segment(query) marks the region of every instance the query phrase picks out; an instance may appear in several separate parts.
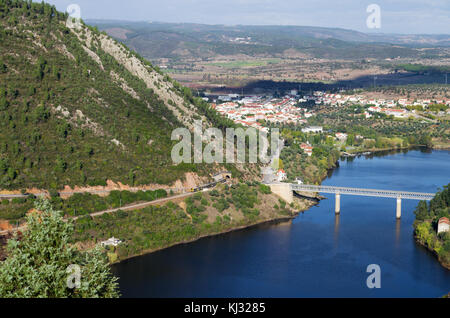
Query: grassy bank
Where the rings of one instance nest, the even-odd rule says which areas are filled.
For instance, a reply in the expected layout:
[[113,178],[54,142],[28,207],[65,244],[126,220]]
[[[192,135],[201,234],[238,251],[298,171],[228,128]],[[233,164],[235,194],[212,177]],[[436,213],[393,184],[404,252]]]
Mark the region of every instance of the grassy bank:
[[437,258],[442,265],[448,269],[450,269],[450,232],[444,232],[437,235],[438,222],[440,218],[445,217],[450,218],[450,183],[441,191],[436,194],[429,204],[425,201],[421,201],[415,211],[416,219],[414,223],[414,233],[416,242],[430,250]]
[[152,206],[139,210],[106,214],[99,217],[84,216],[76,221],[74,241],[82,248],[88,248],[113,236],[123,241],[117,248],[108,248],[108,254],[111,262],[118,262],[136,256],[152,252],[179,244],[195,241],[204,237],[221,234],[267,222],[290,219],[296,216],[299,211],[305,210],[314,204],[306,200],[289,205],[270,192],[270,187],[255,182],[229,186],[221,185],[216,189],[209,192],[198,193],[179,202],[170,202],[162,206]]

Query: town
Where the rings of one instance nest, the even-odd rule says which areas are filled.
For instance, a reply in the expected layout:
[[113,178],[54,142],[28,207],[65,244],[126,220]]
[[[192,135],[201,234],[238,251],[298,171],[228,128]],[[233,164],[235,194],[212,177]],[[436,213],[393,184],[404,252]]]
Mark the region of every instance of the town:
[[[442,100],[422,99],[412,100],[405,98],[398,98],[397,100],[375,99],[369,99],[362,95],[351,95],[336,93],[328,93],[321,91],[316,91],[309,95],[299,96],[297,90],[292,90],[289,94],[281,98],[254,96],[241,96],[237,94],[232,94],[220,96],[213,100],[211,107],[235,122],[243,125],[260,129],[266,129],[262,122],[275,123],[284,123],[307,124],[307,119],[315,115],[315,113],[303,105],[311,105],[335,107],[356,106],[362,106],[366,108],[362,114],[354,113],[370,119],[376,112],[397,118],[413,118],[425,120],[433,120],[431,116],[427,117],[424,115],[431,114],[435,116],[446,116],[450,114],[450,100]],[[205,97],[206,102],[211,98]]]
[[[437,118],[445,118],[450,115],[450,100],[415,99],[399,98],[395,100],[390,100],[378,98],[369,98],[361,94],[355,95],[342,91],[338,93],[331,93],[320,91],[316,91],[301,96],[297,90],[293,90],[283,97],[263,96],[243,96],[236,94],[204,97],[204,101],[211,101],[211,107],[223,116],[232,120],[237,124],[262,130],[267,132],[271,126],[292,124],[301,126],[302,133],[324,133],[323,126],[308,125],[308,119],[316,115],[319,110],[328,109],[334,111],[345,108],[353,110],[352,116],[358,116],[364,119],[387,118],[402,120],[415,120],[425,123],[435,123]],[[335,132],[331,137],[338,143],[344,146],[348,136],[345,132]],[[313,155],[313,147],[307,142],[299,145],[303,152],[309,156]],[[365,136],[355,135],[356,139],[363,140]]]

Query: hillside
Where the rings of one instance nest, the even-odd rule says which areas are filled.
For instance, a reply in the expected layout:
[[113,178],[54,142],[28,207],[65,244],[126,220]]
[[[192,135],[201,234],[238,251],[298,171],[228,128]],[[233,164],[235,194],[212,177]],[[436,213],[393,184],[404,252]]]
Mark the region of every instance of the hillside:
[[59,189],[66,185],[106,185],[106,179],[130,185],[153,184],[169,184],[184,177],[186,172],[193,171],[201,175],[210,175],[210,166],[173,165],[170,154],[173,143],[170,139],[170,133],[174,128],[183,127],[192,128],[193,120],[203,118],[205,125],[227,126],[228,122],[222,120],[204,104],[192,96],[191,92],[160,72],[138,55],[96,29],[85,25],[79,30],[66,28],[67,15],[56,11],[53,6],[25,1],[0,0],[0,189],[18,189],[35,187],[43,189]]
[[[380,59],[401,57],[408,58],[417,58],[423,56],[438,57],[440,53],[439,46],[448,47],[450,42],[450,35],[408,35],[368,34],[351,30],[318,27],[298,26],[252,26],[242,25],[232,26],[183,23],[134,22],[93,20],[89,22],[117,39],[123,42],[147,58],[151,59],[164,58],[178,59],[195,58],[210,58],[220,55],[235,55],[240,54],[251,56],[288,57],[295,50],[302,54],[317,58],[340,59],[354,59],[373,58]],[[415,48],[430,47],[426,52]]]

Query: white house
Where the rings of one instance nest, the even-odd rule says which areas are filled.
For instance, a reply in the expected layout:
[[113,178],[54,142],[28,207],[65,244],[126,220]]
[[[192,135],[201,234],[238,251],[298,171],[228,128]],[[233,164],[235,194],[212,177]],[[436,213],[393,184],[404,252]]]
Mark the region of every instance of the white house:
[[313,148],[310,144],[302,143],[300,146],[303,151],[309,156],[312,156]]
[[114,246],[114,247],[120,244],[121,242],[122,241],[116,238],[112,237],[105,241],[100,242],[101,246]]
[[286,180],[286,176],[287,176],[284,170],[283,169],[279,169],[277,173],[278,181],[280,182]]
[[348,135],[345,133],[336,133],[335,135],[337,139],[341,141],[345,141],[347,139]]
[[438,234],[442,232],[449,232],[450,230],[450,220],[448,218],[444,217],[442,217],[441,219],[440,217],[438,224],[438,228],[437,232]]
[[316,133],[323,132],[323,128],[319,126],[312,126],[304,128],[302,130],[303,133],[307,133],[311,132]]

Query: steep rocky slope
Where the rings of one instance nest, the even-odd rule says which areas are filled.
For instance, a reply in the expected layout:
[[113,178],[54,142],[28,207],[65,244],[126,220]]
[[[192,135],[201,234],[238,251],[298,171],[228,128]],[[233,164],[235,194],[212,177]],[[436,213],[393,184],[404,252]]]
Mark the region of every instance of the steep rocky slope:
[[224,127],[230,123],[221,119],[205,104],[193,97],[190,91],[159,72],[150,63],[95,28],[84,25],[79,29],[66,27],[67,15],[56,11],[53,6],[25,1],[0,0],[0,189],[45,188],[61,189],[65,185],[106,185],[107,179],[129,185],[150,184],[170,184],[184,177],[188,171],[206,176],[210,174],[212,168],[205,165],[173,164],[169,154],[175,141],[170,140],[172,129],[180,127],[192,128],[194,119],[203,119],[204,126],[217,125]]

